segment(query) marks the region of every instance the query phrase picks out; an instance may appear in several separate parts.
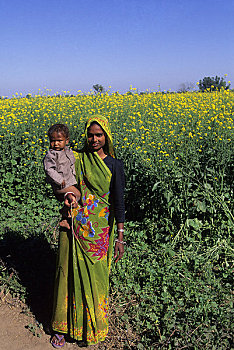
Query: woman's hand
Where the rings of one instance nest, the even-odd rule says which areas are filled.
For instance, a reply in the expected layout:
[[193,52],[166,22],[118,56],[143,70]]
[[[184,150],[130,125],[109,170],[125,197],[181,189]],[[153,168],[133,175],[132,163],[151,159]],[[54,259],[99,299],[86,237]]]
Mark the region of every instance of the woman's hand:
[[74,208],[76,208],[78,205],[77,200],[75,194],[68,193],[70,194],[66,195],[64,202],[65,205],[70,208],[72,206]]
[[115,262],[116,263],[123,257],[124,251],[124,244],[127,244],[124,241],[124,223],[117,223],[118,240],[117,238],[116,240],[114,252],[114,256]]
[[115,263],[116,263],[123,257],[124,251],[124,245],[122,243],[116,242],[115,244],[114,255]]

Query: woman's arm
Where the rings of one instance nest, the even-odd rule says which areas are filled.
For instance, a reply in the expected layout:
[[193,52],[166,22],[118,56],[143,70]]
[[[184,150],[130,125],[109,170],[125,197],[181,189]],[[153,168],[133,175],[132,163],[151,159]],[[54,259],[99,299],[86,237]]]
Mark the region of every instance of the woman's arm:
[[113,199],[115,213],[115,217],[117,224],[117,237],[115,245],[115,250],[114,254],[115,262],[117,262],[123,257],[124,251],[124,223],[125,217],[124,194],[124,189],[125,185],[124,170],[122,161],[116,160],[115,161],[115,165],[113,171],[112,197]]

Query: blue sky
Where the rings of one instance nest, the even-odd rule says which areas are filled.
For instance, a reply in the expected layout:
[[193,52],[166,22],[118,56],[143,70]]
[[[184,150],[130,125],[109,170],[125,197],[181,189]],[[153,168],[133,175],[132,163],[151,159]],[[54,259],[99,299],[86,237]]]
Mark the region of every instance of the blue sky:
[[87,93],[96,82],[107,88],[111,85],[111,91],[126,92],[131,85],[141,91],[148,89],[155,91],[160,90],[178,90],[181,83],[190,82],[195,83],[205,76],[226,75],[234,87],[234,0],[82,0],[0,0],[0,96],[10,96],[16,92],[20,93],[36,93],[45,87],[51,90],[51,94],[66,91],[76,94],[79,89]]

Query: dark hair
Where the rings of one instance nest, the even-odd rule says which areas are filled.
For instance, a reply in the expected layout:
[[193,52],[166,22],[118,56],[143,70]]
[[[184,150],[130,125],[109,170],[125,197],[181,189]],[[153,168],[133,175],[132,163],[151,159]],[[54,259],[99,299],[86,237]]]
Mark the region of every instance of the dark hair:
[[66,137],[64,138],[69,138],[69,131],[68,127],[64,124],[55,124],[53,125],[49,128],[48,133],[47,132],[49,138],[51,138],[53,133],[55,132],[63,134]]
[[89,126],[88,129],[93,125],[95,124],[99,126],[102,130],[106,137],[106,133],[100,124],[96,121],[92,121]]

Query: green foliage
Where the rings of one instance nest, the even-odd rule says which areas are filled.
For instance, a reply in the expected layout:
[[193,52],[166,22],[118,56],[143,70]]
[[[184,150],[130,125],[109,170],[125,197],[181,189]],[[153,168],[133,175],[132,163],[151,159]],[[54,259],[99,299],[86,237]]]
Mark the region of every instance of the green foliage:
[[100,93],[98,94],[104,93],[105,90],[103,86],[99,84],[95,84],[94,86],[93,84],[93,87],[95,91],[95,93]]
[[[0,186],[1,195],[0,250],[2,258],[0,271],[1,297],[9,292],[14,296],[30,302],[30,296],[53,281],[51,269],[55,262],[50,255],[56,245],[58,214],[60,205],[54,198],[50,187],[45,181],[42,160],[48,145],[46,135],[48,127],[55,122],[66,122],[70,127],[72,149],[82,147],[82,133],[87,117],[95,113],[102,113],[110,118],[117,155],[124,163],[126,179],[126,195],[127,223],[126,238],[128,245],[124,259],[112,267],[110,295],[117,305],[116,315],[123,330],[129,327],[142,339],[134,344],[138,349],[179,349],[183,347],[193,349],[230,349],[232,323],[231,273],[233,257],[231,235],[234,229],[233,205],[233,163],[234,146],[233,139],[233,93],[225,91],[211,93],[175,94],[127,94],[123,96],[115,94],[112,102],[106,94],[88,96],[15,99],[11,101],[1,100],[4,105],[0,136],[1,155]],[[31,332],[35,331],[34,326],[29,325]],[[41,305],[42,299],[36,304]]]
[[13,298],[18,298],[24,301],[25,301],[26,297],[26,288],[22,286],[18,275],[16,270],[11,267],[12,268],[10,268],[6,265],[2,259],[0,259],[0,298],[9,293],[10,293]]
[[216,76],[214,77],[205,77],[201,80],[199,80],[199,90],[203,92],[208,91],[214,91],[218,90],[219,91],[222,89],[229,89],[230,85],[230,83],[227,83],[223,77],[220,77]]
[[143,224],[128,223],[127,232],[128,245],[125,258],[119,265],[113,267],[111,277],[111,294],[118,299],[119,308],[116,312],[123,322],[125,328],[133,327],[140,336],[142,348],[153,349],[161,348],[176,349],[185,348],[198,349],[204,347],[208,349],[229,349],[231,344],[232,314],[232,296],[231,292],[232,270],[232,257],[233,253],[230,247],[230,239],[220,240],[214,244],[212,237],[208,237],[204,240],[199,239],[195,233],[189,237],[181,231],[180,238],[175,240],[172,236],[166,244],[163,232],[156,235],[153,241],[149,240],[146,233],[155,229],[154,223],[150,221]]
[[38,324],[30,323],[24,327],[29,330],[33,335],[34,336],[41,338],[42,334],[43,327],[42,324]]

